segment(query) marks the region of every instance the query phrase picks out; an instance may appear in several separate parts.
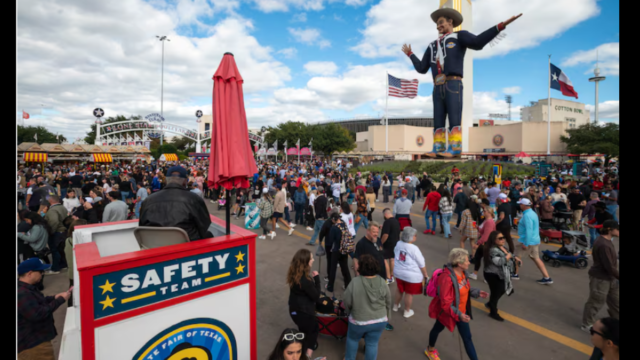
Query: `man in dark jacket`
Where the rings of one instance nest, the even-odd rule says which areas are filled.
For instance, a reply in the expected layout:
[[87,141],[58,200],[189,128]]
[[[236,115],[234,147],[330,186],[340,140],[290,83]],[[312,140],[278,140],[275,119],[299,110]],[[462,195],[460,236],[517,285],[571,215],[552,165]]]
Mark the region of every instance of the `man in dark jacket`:
[[454,195],[453,202],[455,204],[455,208],[454,211],[457,215],[457,222],[455,228],[458,229],[461,222],[461,215],[464,210],[466,205],[468,201],[468,197],[467,196],[462,188],[458,188],[458,193]]
[[317,188],[318,196],[314,200],[313,204],[315,215],[314,232],[311,238],[309,243],[306,245],[314,245],[317,237],[327,218],[327,207],[328,201],[326,195],[325,197],[324,188],[321,186]]
[[43,264],[39,258],[31,258],[22,262],[18,267],[18,359],[31,359],[54,360],[54,353],[51,341],[57,336],[53,316],[54,311],[68,300],[71,295],[72,288],[65,292],[52,296],[44,296],[35,286],[41,281],[44,271],[50,268],[50,265]]
[[325,242],[325,246],[327,254],[330,254],[331,259],[330,264],[328,284],[326,286],[327,292],[335,292],[333,289],[338,263],[340,266],[344,281],[344,288],[346,289],[351,280],[351,276],[348,264],[348,254],[342,254],[340,248],[343,237],[343,233],[347,236],[351,236],[348,229],[338,213],[333,213],[331,219],[333,225],[330,230]]
[[163,190],[149,195],[143,203],[140,210],[140,215],[139,226],[178,227],[186,231],[191,241],[203,239],[212,238],[212,234],[208,229],[211,224],[210,215],[202,198],[198,195],[189,191],[186,187],[188,181],[187,170],[180,166],[174,166],[167,170],[168,175],[166,179],[167,184]]

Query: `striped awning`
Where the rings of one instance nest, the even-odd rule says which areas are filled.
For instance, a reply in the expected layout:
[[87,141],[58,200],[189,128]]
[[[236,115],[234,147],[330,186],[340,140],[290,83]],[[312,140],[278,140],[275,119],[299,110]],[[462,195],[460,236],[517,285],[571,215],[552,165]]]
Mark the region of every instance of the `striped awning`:
[[158,159],[161,161],[177,161],[179,160],[177,155],[175,154],[162,154],[162,156]]
[[38,163],[46,162],[48,157],[47,158],[47,153],[43,153],[25,152],[23,156],[24,161],[29,162],[40,162]]
[[91,155],[91,160],[92,162],[103,163],[109,163],[113,162],[113,160],[111,154],[105,153],[95,153]]

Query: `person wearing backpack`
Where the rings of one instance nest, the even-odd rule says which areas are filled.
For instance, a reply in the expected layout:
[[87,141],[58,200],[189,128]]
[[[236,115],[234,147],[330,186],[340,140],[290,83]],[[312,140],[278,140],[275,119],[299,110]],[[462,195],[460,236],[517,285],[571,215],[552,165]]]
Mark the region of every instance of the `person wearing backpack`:
[[308,200],[307,196],[302,186],[299,186],[293,194],[294,205],[295,215],[295,223],[302,225],[304,224],[304,210],[307,204]]
[[331,252],[331,256],[328,283],[325,287],[328,292],[334,292],[334,285],[337,268],[338,263],[339,264],[344,280],[344,289],[351,282],[351,276],[348,265],[348,254],[354,251],[355,245],[350,231],[345,223],[339,214],[334,212],[329,219],[333,224],[325,241],[326,249]]
[[375,201],[378,201],[378,194],[381,184],[381,182],[378,174],[376,173],[373,177],[371,183],[371,187],[373,188],[373,192],[375,195]]
[[429,360],[440,360],[438,352],[435,348],[435,344],[440,333],[445,327],[452,332],[457,327],[469,359],[474,360],[478,359],[475,348],[471,339],[471,333],[469,323],[472,318],[471,305],[471,298],[488,298],[488,293],[479,289],[471,287],[466,274],[470,264],[469,259],[469,253],[464,249],[454,247],[449,254],[449,262],[443,268],[435,271],[427,289],[427,294],[434,297],[429,306],[429,318],[437,319],[429,335],[429,345],[423,352]]

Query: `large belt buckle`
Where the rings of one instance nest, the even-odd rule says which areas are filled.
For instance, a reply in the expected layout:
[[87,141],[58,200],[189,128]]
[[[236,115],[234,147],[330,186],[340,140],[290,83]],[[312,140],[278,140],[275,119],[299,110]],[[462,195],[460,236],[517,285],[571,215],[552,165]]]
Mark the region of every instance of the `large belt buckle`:
[[438,74],[435,78],[435,85],[441,85],[445,84],[446,80],[446,75],[444,74]]

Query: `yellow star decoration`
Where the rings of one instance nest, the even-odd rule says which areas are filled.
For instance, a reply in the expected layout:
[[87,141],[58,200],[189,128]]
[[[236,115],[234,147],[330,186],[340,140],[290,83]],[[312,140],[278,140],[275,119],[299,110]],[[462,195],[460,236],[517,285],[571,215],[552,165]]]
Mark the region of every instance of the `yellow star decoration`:
[[246,267],[241,264],[239,264],[239,266],[235,268],[237,270],[237,274],[242,273],[240,272],[244,273],[243,269]]
[[103,289],[102,295],[104,295],[107,291],[112,292],[113,292],[112,287],[117,283],[109,283],[108,279],[107,278],[105,285],[101,286],[98,287],[102,289]]
[[101,310],[105,310],[108,307],[112,307],[113,309],[113,302],[117,299],[115,298],[109,298],[109,295],[107,295],[106,299],[98,303],[103,304],[103,309]]
[[237,256],[236,254],[235,256],[237,260],[237,262],[243,261],[244,259],[244,255],[246,254],[243,254],[240,250]]

